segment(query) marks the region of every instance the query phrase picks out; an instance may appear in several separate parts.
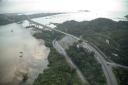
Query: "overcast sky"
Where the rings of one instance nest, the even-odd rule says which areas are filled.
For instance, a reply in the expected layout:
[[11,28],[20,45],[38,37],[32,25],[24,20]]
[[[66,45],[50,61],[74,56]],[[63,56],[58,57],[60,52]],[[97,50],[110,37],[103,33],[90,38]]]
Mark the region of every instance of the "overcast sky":
[[128,0],[0,0],[1,1],[0,4],[0,12],[27,12],[38,11],[36,12],[41,11],[72,11],[83,10],[100,11],[105,11],[103,12],[112,11],[121,11],[126,12],[128,8],[127,5],[128,7]]

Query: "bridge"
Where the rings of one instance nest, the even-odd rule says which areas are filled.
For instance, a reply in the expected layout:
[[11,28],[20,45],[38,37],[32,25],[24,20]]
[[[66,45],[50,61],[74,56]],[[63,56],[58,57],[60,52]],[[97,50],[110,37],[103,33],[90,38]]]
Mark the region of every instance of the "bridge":
[[27,21],[29,22],[29,26],[27,26],[27,28],[32,27],[39,30],[49,29],[53,29],[49,27],[40,23],[36,22],[32,20],[26,15],[23,16],[25,16]]
[[75,40],[79,40],[81,39],[75,36],[64,32],[56,29],[54,28],[55,29],[52,28],[37,22],[32,20],[26,15],[22,14],[27,18],[25,19],[29,22],[29,26],[27,27],[33,27],[38,30],[46,30],[44,29],[48,30],[52,30],[63,34],[68,36],[72,36],[70,37],[77,39]]

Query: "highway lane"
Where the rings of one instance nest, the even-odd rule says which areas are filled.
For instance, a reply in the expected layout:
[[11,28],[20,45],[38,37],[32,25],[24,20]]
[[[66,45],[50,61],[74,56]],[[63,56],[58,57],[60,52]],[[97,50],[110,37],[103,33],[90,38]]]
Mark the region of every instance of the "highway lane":
[[91,45],[89,44],[91,43],[87,43],[83,42],[82,45],[83,48],[87,48],[89,50],[93,52],[95,52],[95,56],[94,54],[95,57],[101,65],[103,71],[105,75],[107,80],[107,84],[110,85],[118,85],[116,78],[112,70],[111,66],[106,63],[106,60],[105,60],[103,55],[95,48]]
[[118,67],[126,69],[128,69],[128,66],[121,65],[113,62],[107,62],[107,64],[113,66],[114,67]]

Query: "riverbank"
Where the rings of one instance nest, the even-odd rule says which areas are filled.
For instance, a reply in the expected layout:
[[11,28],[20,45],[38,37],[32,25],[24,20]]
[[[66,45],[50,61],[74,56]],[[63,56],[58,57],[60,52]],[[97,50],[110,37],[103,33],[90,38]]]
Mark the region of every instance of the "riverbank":
[[33,85],[53,85],[51,84],[56,85],[66,85],[70,84],[71,85],[84,85],[81,82],[81,81],[77,75],[75,69],[71,68],[65,59],[64,56],[59,54],[55,49],[52,44],[52,41],[55,39],[60,39],[64,36],[60,34],[53,31],[52,32],[48,31],[42,31],[42,33],[37,33],[33,35],[38,39],[42,39],[45,40],[45,45],[50,48],[50,53],[48,57],[49,65],[48,64],[48,69],[45,69],[43,73],[38,76],[38,77],[35,81]]

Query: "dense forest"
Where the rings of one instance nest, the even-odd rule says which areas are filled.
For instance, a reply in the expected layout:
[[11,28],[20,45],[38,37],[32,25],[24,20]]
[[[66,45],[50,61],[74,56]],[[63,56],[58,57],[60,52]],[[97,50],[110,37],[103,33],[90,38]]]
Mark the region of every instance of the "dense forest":
[[58,29],[74,35],[86,40],[87,40],[93,43],[99,47],[108,57],[107,58],[108,61],[113,61],[117,63],[123,64],[124,65],[128,65],[128,56],[127,58],[128,54],[128,43],[127,45],[128,41],[128,21],[119,21],[117,22],[110,19],[100,18],[97,19],[89,21],[78,22],[74,21],[69,21],[65,22],[62,24],[58,24],[57,28],[55,29]]
[[113,68],[113,70],[116,75],[117,80],[119,85],[128,85],[128,69],[118,68]]
[[[56,31],[49,32],[51,31],[43,31],[39,33],[34,33],[36,34],[32,35],[38,39],[42,39],[45,40],[45,45],[48,47],[50,47],[51,51],[48,57],[49,63],[49,68],[45,70],[44,69],[44,73],[40,74],[38,78],[35,80],[34,85],[51,85],[82,85],[82,84],[76,74],[75,69],[69,67],[63,56],[57,53],[55,49],[54,49],[52,45],[52,41],[55,39],[60,39],[65,36],[59,33],[54,32]],[[73,61],[80,69],[91,85],[106,85],[106,80],[101,68],[100,64],[97,62],[94,56],[94,54],[93,52],[89,52],[84,49],[75,47],[77,46],[75,44],[68,49],[67,50],[68,55],[70,56]],[[62,84],[60,83],[65,82]]]
[[94,53],[89,51],[88,50],[81,47],[77,48],[78,47],[74,44],[75,45],[71,46],[70,47],[67,51],[68,54],[76,65],[77,65],[84,75],[90,84],[91,85],[106,85],[106,79],[102,70],[101,66],[97,61],[94,56]]
[[[110,19],[102,18],[97,18],[99,19],[95,19],[90,21],[76,22],[78,21],[68,21],[61,24],[58,24],[56,29],[62,30],[63,31],[74,35],[83,39],[88,40],[88,42],[89,42],[93,43],[103,51],[107,56],[106,60],[110,62],[114,62],[120,64],[128,66],[128,47],[128,21],[114,21]],[[118,68],[113,68],[113,70],[118,79],[119,85],[127,85],[128,83],[128,69]],[[74,58],[74,62],[79,62],[75,58],[77,57],[72,57],[73,60]],[[80,63],[80,61],[78,65],[82,65]],[[81,56],[77,55],[79,56],[78,58]],[[71,49],[70,51],[72,52]],[[85,60],[87,59],[82,59]],[[70,52],[69,53],[70,55]]]
[[71,68],[67,63],[64,57],[57,52],[54,48],[51,48],[50,52],[51,50],[49,57],[48,55],[49,64],[49,68],[44,70],[44,72],[38,76],[38,77],[35,81],[33,85],[82,85],[81,81],[80,80],[76,74],[75,69]]

